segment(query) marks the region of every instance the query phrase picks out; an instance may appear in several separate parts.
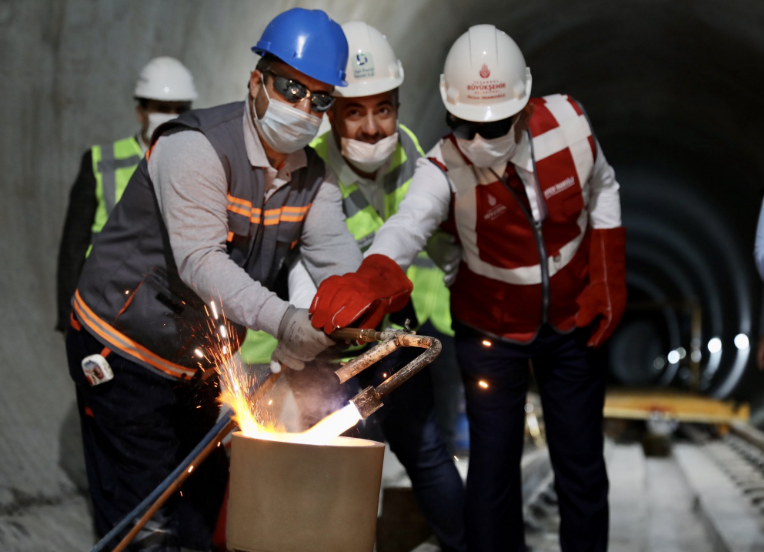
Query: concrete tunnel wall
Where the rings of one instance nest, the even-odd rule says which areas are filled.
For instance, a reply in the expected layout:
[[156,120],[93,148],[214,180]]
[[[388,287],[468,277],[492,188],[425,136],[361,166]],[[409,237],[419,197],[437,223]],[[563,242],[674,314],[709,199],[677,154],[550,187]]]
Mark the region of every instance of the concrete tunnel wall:
[[[760,284],[752,266],[751,252],[764,166],[760,95],[764,62],[764,5],[753,0],[677,2],[657,1],[562,0],[458,2],[453,0],[266,2],[168,0],[163,1],[13,0],[0,3],[0,167],[2,195],[0,202],[0,299],[3,309],[0,338],[0,516],[13,515],[19,528],[12,529],[0,518],[0,529],[19,532],[33,512],[73,500],[82,477],[73,387],[67,372],[62,337],[52,330],[55,319],[55,260],[69,191],[82,153],[91,145],[127,136],[136,130],[132,92],[139,69],[155,55],[172,55],[182,60],[195,75],[200,108],[244,98],[247,75],[256,61],[250,50],[268,21],[280,11],[296,6],[326,9],[336,20],[364,19],[386,33],[405,67],[401,119],[418,134],[426,150],[442,134],[444,112],[436,86],[449,45],[472,24],[492,22],[513,36],[524,51],[534,77],[534,96],[565,91],[584,104],[605,152],[622,183],[624,220],[629,232],[629,283],[632,296],[643,300],[684,301],[696,298],[704,308],[704,340],[718,334],[725,345],[720,357],[703,359],[709,375],[703,384],[710,393],[758,399],[761,379],[745,353],[735,350],[731,339],[741,331],[756,339]],[[668,369],[652,374],[646,369],[653,357],[677,346],[687,321],[668,308],[659,320],[630,315],[611,346],[611,356],[624,365],[620,378],[635,384],[679,378]],[[64,518],[47,524],[76,527],[63,549],[83,549],[87,544],[87,527]],[[662,344],[652,350],[634,345],[643,336]]]

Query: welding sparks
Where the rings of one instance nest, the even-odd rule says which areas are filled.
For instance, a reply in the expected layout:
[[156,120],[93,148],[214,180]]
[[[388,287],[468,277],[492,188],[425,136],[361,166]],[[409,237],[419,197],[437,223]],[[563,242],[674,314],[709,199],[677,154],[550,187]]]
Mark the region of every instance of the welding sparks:
[[483,340],[482,341],[482,345],[486,347],[491,347],[492,345],[491,341],[485,339]]
[[[211,340],[209,348],[205,351],[219,376],[221,393],[219,400],[233,411],[233,418],[244,436],[314,445],[325,445],[360,421],[362,417],[353,403],[331,414],[307,431],[302,433],[286,433],[283,427],[277,424],[276,415],[270,407],[273,403],[273,399],[261,400],[255,398],[258,387],[255,376],[242,364],[240,356],[228,353],[237,350],[236,333],[223,317],[223,324],[218,324],[210,320],[208,329],[212,332],[216,331],[219,337]],[[212,314],[217,321],[218,316],[216,304],[211,302]],[[197,354],[202,352],[197,348]]]
[[188,469],[187,472],[187,473],[191,474],[190,473],[193,471],[194,467],[192,464]]
[[217,320],[218,320],[218,315],[216,306],[214,301],[211,301],[211,306],[213,314],[214,319]]
[[195,348],[195,354],[200,358],[204,358],[204,353],[200,350],[202,349],[197,348],[196,350]]
[[480,380],[478,383],[479,386],[484,389],[488,389],[489,386],[487,382],[483,380]]

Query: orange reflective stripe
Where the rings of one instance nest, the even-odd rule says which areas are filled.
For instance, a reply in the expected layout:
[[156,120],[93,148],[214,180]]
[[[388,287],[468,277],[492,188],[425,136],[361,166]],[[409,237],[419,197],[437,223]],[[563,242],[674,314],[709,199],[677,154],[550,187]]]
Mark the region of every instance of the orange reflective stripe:
[[100,355],[105,358],[111,353],[111,351],[108,347],[104,347],[101,352]]
[[196,370],[175,364],[160,357],[116,330],[97,316],[85,303],[77,290],[75,294],[74,307],[79,320],[115,348],[171,376],[181,379],[191,378]]
[[228,202],[227,209],[232,212],[250,218],[251,223],[260,223],[260,216],[263,211],[259,208],[253,208],[252,203],[246,200],[232,196],[228,193],[227,196]]
[[234,237],[234,233],[230,231],[229,230],[227,237],[227,241],[230,242],[232,241]]
[[77,331],[81,331],[81,325],[75,316],[74,312],[73,310],[70,314],[70,323],[73,329]]
[[309,204],[309,205],[302,207],[285,206],[281,208],[281,211],[285,212],[294,213],[307,213],[312,204]]
[[[307,206],[302,207],[284,206],[278,209],[265,210],[265,216],[264,225],[276,225],[283,221],[286,222],[299,222],[303,221],[312,204],[308,204]],[[285,213],[297,213],[295,214],[283,214]]]
[[228,192],[227,197],[229,203],[233,203],[241,205],[251,210],[252,208],[252,203],[246,200],[239,198],[237,198],[229,194]]

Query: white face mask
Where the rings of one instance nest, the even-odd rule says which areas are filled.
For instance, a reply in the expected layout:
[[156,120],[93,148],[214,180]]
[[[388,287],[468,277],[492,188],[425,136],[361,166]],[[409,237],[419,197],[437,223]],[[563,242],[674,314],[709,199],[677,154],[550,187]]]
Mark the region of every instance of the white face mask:
[[342,156],[360,170],[366,173],[373,173],[378,169],[393,155],[398,143],[398,131],[385,138],[380,140],[374,144],[371,144],[357,140],[341,137],[341,150]]
[[258,118],[253,104],[252,107],[254,123],[261,138],[275,151],[286,154],[293,153],[307,146],[317,135],[322,119],[312,114],[305,112],[283,102],[271,100],[264,82],[262,87],[268,100],[268,105],[262,118]]
[[471,140],[457,138],[458,147],[470,161],[477,167],[492,167],[501,165],[507,163],[514,153],[517,147],[517,143],[515,139],[514,124],[506,135],[492,139],[486,139],[478,134]]
[[172,114],[153,112],[148,114],[148,125],[145,133],[146,139],[150,141],[153,134],[156,129],[162,124],[178,117],[178,114]]

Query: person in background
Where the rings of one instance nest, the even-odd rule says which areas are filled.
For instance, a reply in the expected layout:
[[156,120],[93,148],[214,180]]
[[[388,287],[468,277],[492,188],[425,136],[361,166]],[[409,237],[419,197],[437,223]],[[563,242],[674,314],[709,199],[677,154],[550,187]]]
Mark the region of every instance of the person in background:
[[[759,216],[756,233],[754,252],[754,260],[760,277],[764,280],[764,202],[763,200]],[[764,370],[764,335],[758,339],[757,354],[757,365],[760,370]],[[762,307],[761,318],[759,326],[760,332],[764,334],[764,304],[763,302]]]
[[136,116],[140,127],[133,135],[111,143],[93,146],[83,154],[78,175],[71,189],[62,238],[59,247],[57,281],[57,297],[58,313],[56,330],[64,332],[68,326],[71,313],[71,301],[84,264],[93,242],[121,197],[132,175],[146,152],[151,136],[158,126],[191,109],[192,103],[198,96],[191,73],[179,60],[169,57],[157,57],[149,62],[141,71],[134,90]]

